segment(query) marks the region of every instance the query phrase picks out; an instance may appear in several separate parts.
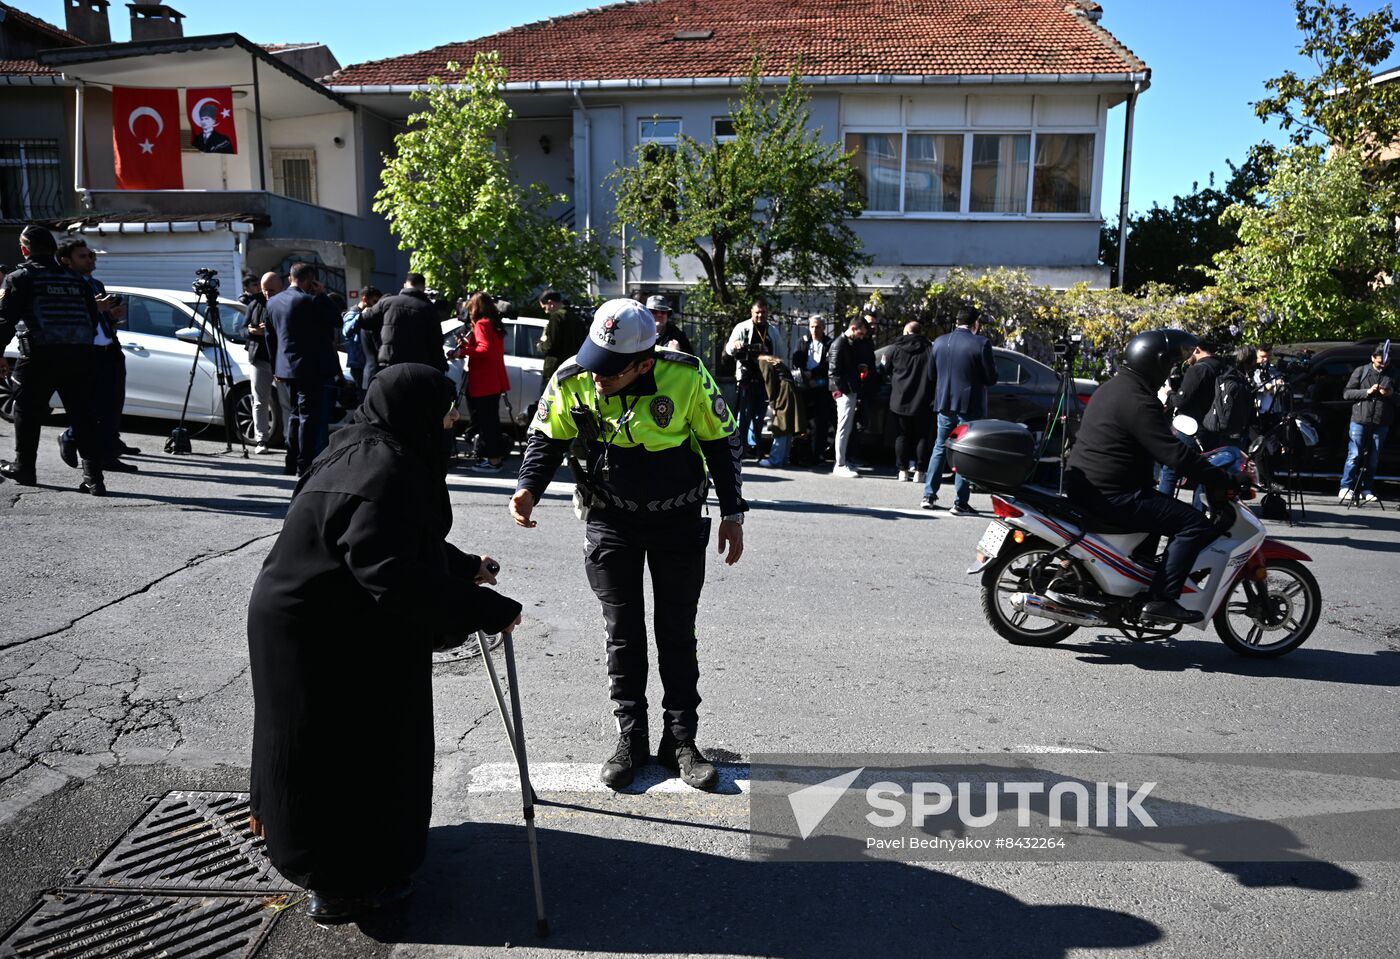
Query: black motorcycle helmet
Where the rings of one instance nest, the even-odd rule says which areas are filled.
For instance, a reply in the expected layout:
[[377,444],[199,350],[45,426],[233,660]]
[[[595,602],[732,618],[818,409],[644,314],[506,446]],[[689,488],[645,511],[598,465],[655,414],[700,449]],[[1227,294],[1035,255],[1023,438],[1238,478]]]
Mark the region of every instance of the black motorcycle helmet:
[[1129,341],[1124,352],[1123,366],[1136,373],[1154,387],[1164,383],[1172,370],[1192,354],[1198,344],[1197,337],[1185,331],[1176,329],[1158,329],[1139,334]]

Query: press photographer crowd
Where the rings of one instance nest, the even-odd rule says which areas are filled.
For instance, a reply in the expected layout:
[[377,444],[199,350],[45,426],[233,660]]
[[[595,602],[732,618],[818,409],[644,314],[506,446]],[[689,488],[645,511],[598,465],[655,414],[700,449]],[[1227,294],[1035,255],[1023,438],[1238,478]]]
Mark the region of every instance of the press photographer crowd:
[[[923,510],[938,511],[944,479],[952,470],[951,516],[977,516],[972,489],[991,492],[996,519],[976,549],[992,627],[1015,644],[1049,645],[1081,626],[1111,626],[1136,639],[1165,635],[1215,614],[1221,638],[1243,655],[1275,656],[1301,644],[1317,621],[1316,583],[1293,557],[1277,563],[1306,592],[1307,606],[1275,601],[1262,585],[1236,610],[1220,597],[1236,587],[1224,560],[1256,561],[1263,526],[1240,502],[1262,489],[1261,515],[1288,517],[1301,480],[1300,456],[1328,425],[1299,386],[1306,362],[1293,354],[1284,367],[1269,344],[1240,345],[1225,356],[1181,329],[1148,330],[1128,341],[1114,374],[1102,385],[1073,378],[1076,343],[1063,343],[1058,373],[993,345],[973,304],[959,306],[941,336],[911,320],[895,331],[873,306],[838,322],[820,314],[779,323],[762,297],[729,332],[682,321],[662,294],[577,308],[552,288],[538,294],[538,325],[518,325],[522,309],[479,290],[448,300],[411,272],[396,293],[363,287],[351,304],[327,288],[315,264],[245,277],[235,322],[221,322],[217,275],[202,270],[193,287],[208,307],[192,363],[211,362],[226,399],[242,377],[222,353],[244,349],[251,368],[249,438],[257,454],[277,455],[297,482],[284,525],[253,587],[247,628],[256,705],[252,769],[253,826],[281,874],[311,891],[310,912],[319,923],[344,922],[403,896],[424,854],[433,779],[430,643],[393,658],[377,654],[382,637],[410,631],[445,649],[477,631],[507,633],[520,622],[521,604],[492,590],[500,564],[447,543],[453,520],[446,478],[456,461],[481,474],[504,473],[516,438],[524,438],[509,514],[522,530],[536,527],[535,509],[566,460],[574,483],[574,513],[586,524],[585,574],[605,614],[607,674],[619,739],[599,771],[605,785],[622,790],[650,758],[644,567],[665,571],[667,599],[653,612],[664,716],[655,758],[695,789],[715,789],[719,773],[699,745],[697,624],[710,536],[727,564],[744,555],[744,461],[766,471],[810,466],[840,480],[871,479],[886,437],[893,437],[894,482],[910,482]],[[97,256],[80,235],[59,239],[37,224],[22,231],[22,264],[7,271],[0,293],[0,349],[18,344],[17,358],[0,363],[14,396],[15,455],[0,466],[6,481],[37,486],[40,431],[56,393],[67,423],[58,441],[63,462],[81,471],[80,493],[105,496],[108,473],[138,474],[119,432],[126,372],[121,337],[128,304],[96,278]],[[1396,405],[1388,342],[1369,345],[1340,392],[1351,411],[1337,500],[1358,507],[1378,501],[1375,478]],[[538,398],[501,421],[513,387],[506,355],[521,356],[521,339],[544,362]],[[360,807],[338,800],[367,786],[356,778],[364,755],[376,756],[376,829],[362,830]],[[994,393],[1005,376],[1024,394],[1042,390],[1040,413],[1009,416]],[[183,413],[166,451],[189,451]],[[1215,540],[1225,544],[1220,564],[1198,557]],[[1243,610],[1249,620],[1236,632],[1219,617]],[[719,504],[717,530],[706,512],[711,491]],[[735,381],[733,408],[715,374]],[[334,635],[338,655],[315,654]]]

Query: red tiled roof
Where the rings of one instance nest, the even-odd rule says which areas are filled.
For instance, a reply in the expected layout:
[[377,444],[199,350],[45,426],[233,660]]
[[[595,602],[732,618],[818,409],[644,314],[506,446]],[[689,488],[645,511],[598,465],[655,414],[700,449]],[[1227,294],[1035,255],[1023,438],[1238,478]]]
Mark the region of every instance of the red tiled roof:
[[73,34],[5,3],[0,3],[0,8],[6,12],[6,19],[11,19],[23,26],[50,37],[57,41],[62,46],[84,45],[85,41]]
[[58,72],[33,60],[19,59],[12,60],[0,60],[0,76],[59,76]]
[[[858,75],[1123,74],[1146,71],[1145,63],[1080,11],[1092,11],[1098,4],[1063,0],[633,0],[521,26],[474,40],[443,45],[422,52],[349,66],[322,80],[331,86],[417,84],[444,73],[447,61],[469,64],[477,51],[499,50],[511,82],[616,80],[638,78],[736,77],[745,75],[754,53],[763,53],[766,74],[780,74],[798,62],[804,75]],[[677,39],[677,33],[711,33],[708,39]]]

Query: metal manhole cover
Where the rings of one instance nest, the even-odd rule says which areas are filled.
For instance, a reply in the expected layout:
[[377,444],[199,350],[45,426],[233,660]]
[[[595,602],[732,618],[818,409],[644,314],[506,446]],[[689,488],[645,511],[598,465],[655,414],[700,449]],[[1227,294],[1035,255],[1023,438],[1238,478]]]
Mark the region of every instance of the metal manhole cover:
[[104,889],[120,888],[175,892],[275,894],[297,889],[280,875],[262,853],[263,841],[248,831],[249,801],[248,793],[173,791],[162,798],[104,854],[96,864],[64,884],[69,888]]
[[231,959],[253,955],[279,913],[254,897],[191,897],[134,893],[62,892],[50,893],[0,941],[0,959],[116,959],[139,956],[179,956],[185,959]]

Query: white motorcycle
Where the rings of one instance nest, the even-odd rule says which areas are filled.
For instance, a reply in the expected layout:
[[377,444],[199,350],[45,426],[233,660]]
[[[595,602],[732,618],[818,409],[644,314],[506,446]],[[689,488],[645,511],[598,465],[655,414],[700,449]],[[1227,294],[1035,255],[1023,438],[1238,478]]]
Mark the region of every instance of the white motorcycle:
[[[1060,642],[1080,628],[1111,628],[1136,641],[1173,636],[1181,625],[1147,618],[1141,613],[1159,557],[1140,555],[1149,535],[1119,530],[1087,513],[1053,490],[1021,482],[1037,462],[1034,438],[1022,425],[1001,421],[977,421],[950,443],[952,465],[973,483],[992,492],[994,518],[977,545],[977,564],[967,572],[981,575],[983,612],[994,631],[1016,645],[1047,646]],[[1223,533],[1199,554],[1179,601],[1183,607],[1203,613],[1200,629],[1212,622],[1222,641],[1240,655],[1263,658],[1281,656],[1301,646],[1313,632],[1321,612],[1321,596],[1317,581],[1303,564],[1311,559],[1296,548],[1268,537],[1264,527],[1242,500],[1253,499],[1253,463],[1238,449],[1225,446],[1206,455],[1209,461],[1240,480],[1227,497],[1211,504],[1211,515]]]

